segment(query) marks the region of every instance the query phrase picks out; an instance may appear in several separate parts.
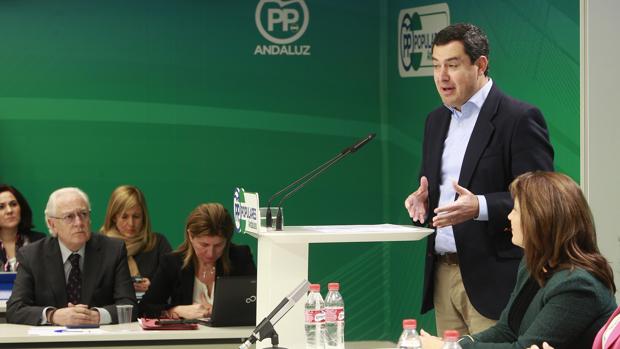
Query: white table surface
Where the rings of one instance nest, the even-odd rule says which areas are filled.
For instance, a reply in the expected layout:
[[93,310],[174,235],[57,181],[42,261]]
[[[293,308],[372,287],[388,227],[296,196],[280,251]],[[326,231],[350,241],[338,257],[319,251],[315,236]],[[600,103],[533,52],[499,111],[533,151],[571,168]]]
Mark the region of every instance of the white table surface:
[[98,329],[71,330],[66,332],[54,332],[55,329],[64,329],[64,327],[52,326],[34,326],[11,324],[0,324],[0,344],[4,345],[12,343],[58,343],[81,342],[104,342],[121,341],[131,345],[130,342],[145,341],[188,340],[234,340],[244,338],[250,334],[254,327],[210,327],[199,325],[197,330],[143,330],[136,321],[130,324],[118,325],[103,325]]

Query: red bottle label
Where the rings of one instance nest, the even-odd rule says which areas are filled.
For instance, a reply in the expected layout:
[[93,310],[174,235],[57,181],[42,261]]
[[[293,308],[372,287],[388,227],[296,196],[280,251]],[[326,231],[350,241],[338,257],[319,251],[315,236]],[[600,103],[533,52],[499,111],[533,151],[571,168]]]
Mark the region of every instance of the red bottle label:
[[305,313],[305,322],[311,324],[320,323],[324,323],[325,321],[325,312],[322,310],[306,310]]
[[326,321],[331,322],[340,321],[344,321],[345,317],[344,307],[335,307],[333,308],[326,308],[325,311],[325,315]]

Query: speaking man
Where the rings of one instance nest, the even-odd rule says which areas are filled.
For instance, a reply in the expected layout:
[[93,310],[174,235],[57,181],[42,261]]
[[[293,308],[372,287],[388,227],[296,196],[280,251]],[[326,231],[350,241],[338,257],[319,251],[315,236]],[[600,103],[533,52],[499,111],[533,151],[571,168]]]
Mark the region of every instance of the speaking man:
[[514,178],[523,173],[534,170],[553,171],[553,152],[544,118],[539,109],[505,95],[488,75],[489,65],[489,47],[487,37],[481,29],[471,24],[454,24],[443,29],[434,38],[432,49],[435,85],[443,104],[428,115],[425,127],[421,168],[419,176],[419,188],[406,198],[405,206],[414,223],[430,223],[437,231],[428,238],[422,312],[435,308],[438,334],[447,329],[457,329],[461,335],[478,332],[493,325],[506,305],[510,294],[515,284],[517,268],[522,255],[521,249],[511,243],[511,234],[504,230],[509,226],[507,216],[514,205],[507,188]]

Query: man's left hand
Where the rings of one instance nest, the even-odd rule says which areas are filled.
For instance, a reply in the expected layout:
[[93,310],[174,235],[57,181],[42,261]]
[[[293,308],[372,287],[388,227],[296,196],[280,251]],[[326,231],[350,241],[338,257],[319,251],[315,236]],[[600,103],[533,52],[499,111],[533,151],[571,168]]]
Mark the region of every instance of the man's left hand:
[[457,200],[444,206],[436,208],[434,212],[436,215],[433,219],[433,226],[438,228],[455,225],[477,217],[479,213],[479,204],[477,196],[465,188],[458,185],[458,184],[455,180],[453,184],[456,192],[459,196]]

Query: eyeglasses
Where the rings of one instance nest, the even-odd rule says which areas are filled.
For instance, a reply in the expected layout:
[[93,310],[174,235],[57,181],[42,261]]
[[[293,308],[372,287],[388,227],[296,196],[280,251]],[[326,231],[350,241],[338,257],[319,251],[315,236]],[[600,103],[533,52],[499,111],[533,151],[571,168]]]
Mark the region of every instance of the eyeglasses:
[[81,220],[86,220],[90,218],[90,215],[91,211],[89,210],[79,210],[79,211],[68,213],[62,216],[58,217],[52,216],[48,216],[51,218],[58,219],[62,220],[65,224],[69,224],[74,223],[78,216]]

